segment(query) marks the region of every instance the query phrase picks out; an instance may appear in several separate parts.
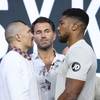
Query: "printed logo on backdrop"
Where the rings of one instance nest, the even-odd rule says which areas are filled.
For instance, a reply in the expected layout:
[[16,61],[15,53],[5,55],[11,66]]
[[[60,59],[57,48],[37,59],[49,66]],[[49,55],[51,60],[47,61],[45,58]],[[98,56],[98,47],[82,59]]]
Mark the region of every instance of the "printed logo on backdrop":
[[[20,1],[16,0],[12,0],[12,2],[7,0],[0,0],[0,17],[2,13],[3,15],[3,12],[8,12],[12,9],[13,11],[15,10],[14,14],[15,13],[18,13],[19,14],[19,11],[15,11],[19,8],[18,7],[22,8],[20,7],[23,6],[23,11],[20,12],[22,15],[22,16],[18,15],[21,17],[19,18],[23,18],[31,23],[38,17],[40,16],[51,17],[51,13],[53,18],[54,17],[60,16],[56,14],[57,16],[53,16],[53,14],[54,14],[61,10],[61,13],[65,8],[62,7],[65,7],[65,3],[67,6],[68,2],[70,2],[69,4],[71,3],[70,7],[76,8],[74,7],[82,8],[82,9],[86,6],[84,5],[87,1],[89,3],[87,7],[87,10],[86,10],[89,15],[90,19],[90,22],[87,29],[91,42],[95,52],[98,59],[100,59],[100,52],[99,48],[98,43],[100,43],[100,33],[99,26],[96,16],[100,14],[98,14],[100,9],[100,0],[88,0],[91,2],[89,2],[86,0],[77,0],[78,4],[77,4],[75,0],[67,0],[69,1],[63,0],[63,4],[62,2],[61,4],[62,1],[60,0],[43,0],[42,4],[41,5],[40,10],[37,8],[39,8],[37,4],[39,4],[40,1],[39,0],[35,1],[37,0],[24,0]],[[0,58],[6,53],[8,45],[4,37],[4,30],[5,30],[3,25],[4,25],[7,23],[4,21],[4,24],[3,21],[4,20],[8,20],[7,19],[3,19],[5,18],[5,16],[1,18],[0,19]],[[12,14],[13,18],[11,19],[16,18],[16,16],[14,17],[12,12]],[[12,6],[10,6],[10,3],[12,3]],[[25,17],[24,15],[23,17],[24,14],[28,16]],[[66,6],[66,8],[69,8],[69,7]],[[17,4],[16,2],[18,2],[18,5]],[[16,5],[14,3],[15,1]],[[17,8],[12,8],[14,7],[15,7]],[[10,18],[8,18],[9,21]],[[18,6],[20,5],[21,5],[22,6]],[[59,7],[60,5],[61,7]],[[9,17],[11,16],[7,16]],[[2,21],[2,25],[1,23]],[[62,11],[61,9],[62,8]],[[28,19],[25,19],[26,18]]]

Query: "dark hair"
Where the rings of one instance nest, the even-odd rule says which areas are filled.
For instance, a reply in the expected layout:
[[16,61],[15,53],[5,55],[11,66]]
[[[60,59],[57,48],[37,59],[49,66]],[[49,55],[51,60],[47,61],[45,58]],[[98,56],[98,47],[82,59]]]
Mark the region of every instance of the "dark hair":
[[35,24],[39,23],[43,23],[46,22],[50,24],[53,31],[55,31],[55,26],[53,22],[54,21],[52,21],[48,18],[44,17],[40,17],[36,19],[32,24],[31,29],[32,33],[34,33],[34,28]]
[[89,17],[87,13],[83,10],[79,8],[72,8],[65,10],[62,14],[63,16],[72,17],[77,19],[81,21],[82,22],[87,26],[89,22]]

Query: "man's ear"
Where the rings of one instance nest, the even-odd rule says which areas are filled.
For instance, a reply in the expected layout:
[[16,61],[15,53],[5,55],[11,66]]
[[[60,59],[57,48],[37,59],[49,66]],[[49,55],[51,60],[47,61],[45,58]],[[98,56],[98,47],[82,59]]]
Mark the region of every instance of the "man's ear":
[[78,23],[73,23],[72,28],[73,31],[77,30],[78,26]]
[[16,40],[20,42],[21,40],[21,34],[19,33],[20,34],[16,34],[15,39],[16,37]]

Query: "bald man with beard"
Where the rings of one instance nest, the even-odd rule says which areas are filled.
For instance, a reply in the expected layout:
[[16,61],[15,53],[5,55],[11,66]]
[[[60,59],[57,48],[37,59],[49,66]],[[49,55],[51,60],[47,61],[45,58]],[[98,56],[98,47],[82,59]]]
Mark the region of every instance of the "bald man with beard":
[[33,64],[30,57],[27,52],[29,48],[31,48],[33,44],[33,36],[30,29],[24,22],[20,21],[14,21],[7,25],[6,29],[5,30],[5,36],[7,41],[9,45],[9,50],[5,56],[3,58],[1,62],[0,69],[0,100],[39,100],[38,97],[37,85],[35,76],[33,72]]

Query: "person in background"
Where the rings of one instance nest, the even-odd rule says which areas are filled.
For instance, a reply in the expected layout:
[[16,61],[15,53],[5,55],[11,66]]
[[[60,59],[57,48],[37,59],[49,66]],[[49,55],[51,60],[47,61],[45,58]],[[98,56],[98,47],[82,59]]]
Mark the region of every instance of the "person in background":
[[31,30],[32,30],[34,38],[34,40],[37,45],[37,52],[38,50],[37,54],[33,54],[33,56],[34,70],[36,74],[38,82],[39,95],[41,100],[54,100],[55,93],[55,89],[56,79],[57,71],[58,67],[63,60],[64,56],[64,55],[57,53],[53,46],[54,42],[56,38],[56,35],[54,23],[49,19],[45,17],[40,17],[36,19],[32,24]]
[[6,28],[5,31],[5,36],[7,41],[9,45],[9,50],[6,54],[2,59],[0,65],[0,100],[39,100],[37,88],[37,83],[35,75],[33,71],[33,63],[30,56],[27,53],[28,49],[32,47],[33,45],[33,33],[32,35],[31,30],[24,22],[20,21],[14,21],[10,23],[9,23]]
[[87,43],[84,39],[84,37],[85,31],[89,22],[89,17],[87,13],[83,10],[79,8],[72,8],[65,10],[62,14],[62,16],[59,21],[59,24],[58,29],[59,33],[60,41],[64,43],[67,43],[68,47],[68,50],[65,57],[64,61],[61,66],[58,73],[59,73],[57,78],[56,91],[55,100],[94,100],[95,90],[96,72],[97,66],[97,62],[95,54],[92,48]]

